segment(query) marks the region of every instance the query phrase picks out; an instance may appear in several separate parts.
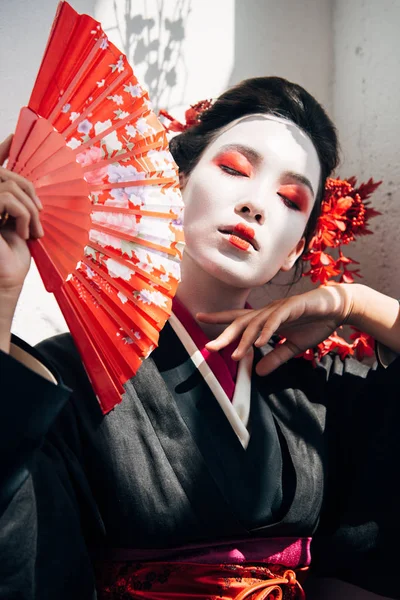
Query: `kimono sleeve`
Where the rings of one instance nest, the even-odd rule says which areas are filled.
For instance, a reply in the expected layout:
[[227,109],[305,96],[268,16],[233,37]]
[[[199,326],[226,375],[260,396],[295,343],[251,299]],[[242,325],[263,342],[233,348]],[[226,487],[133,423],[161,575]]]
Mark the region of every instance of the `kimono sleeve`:
[[[78,597],[90,599],[95,597],[92,572],[81,526],[81,513],[73,473],[80,473],[79,460],[73,440],[68,440],[66,434],[68,426],[72,432],[72,418],[68,407],[71,391],[59,379],[58,386],[28,368],[8,354],[0,353],[0,564],[0,600],[64,599]],[[29,349],[30,353],[42,359],[34,349]]]
[[380,366],[371,370],[353,360],[342,362],[336,357],[330,363],[327,370],[326,391],[327,409],[326,436],[328,451],[325,501],[319,527],[313,541],[312,563],[316,572],[325,576],[335,577],[382,595],[400,599],[400,589],[397,576],[398,562],[398,543],[400,539],[400,487],[397,482],[400,456],[400,401],[399,387],[400,357],[396,358],[386,369]]

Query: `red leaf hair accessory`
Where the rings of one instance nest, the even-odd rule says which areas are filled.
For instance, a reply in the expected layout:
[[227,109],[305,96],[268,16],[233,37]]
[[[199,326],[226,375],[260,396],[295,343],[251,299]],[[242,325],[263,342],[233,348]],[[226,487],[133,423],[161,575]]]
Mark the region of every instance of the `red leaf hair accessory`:
[[165,129],[169,132],[182,132],[199,123],[201,115],[206,111],[212,106],[213,102],[212,100],[207,99],[199,102],[194,105],[190,106],[190,108],[185,111],[185,122],[184,124],[175,119],[169,114],[166,110],[162,109],[159,112],[159,116],[163,116],[171,122]]
[[[315,233],[310,241],[307,252],[303,255],[302,259],[309,262],[310,269],[302,275],[310,277],[312,282],[327,285],[337,283],[353,283],[355,277],[362,278],[359,268],[350,268],[350,265],[360,264],[344,254],[343,247],[355,241],[357,236],[373,234],[369,227],[369,219],[381,214],[370,206],[368,199],[371,195],[381,185],[382,181],[374,182],[372,178],[358,186],[355,176],[345,180],[329,178],[326,182],[320,217],[318,219]],[[350,337],[351,342],[347,342],[335,332],[326,340],[320,344],[313,350],[308,350],[300,355],[307,359],[314,361],[316,356],[320,358],[329,352],[334,351],[338,352],[341,358],[355,354],[359,360],[374,355],[374,341],[372,337],[353,328],[354,332]]]

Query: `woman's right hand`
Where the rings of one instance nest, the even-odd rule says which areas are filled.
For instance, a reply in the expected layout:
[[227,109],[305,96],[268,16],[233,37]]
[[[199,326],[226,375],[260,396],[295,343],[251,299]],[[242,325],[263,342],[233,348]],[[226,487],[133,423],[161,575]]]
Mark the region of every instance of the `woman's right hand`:
[[[42,237],[44,233],[39,216],[39,212],[42,208],[40,201],[37,197],[32,183],[20,176],[0,166],[0,349],[8,351],[11,324],[17,301],[30,265],[30,253],[27,244],[27,240]],[[13,136],[9,136],[0,146],[0,165],[7,159]]]

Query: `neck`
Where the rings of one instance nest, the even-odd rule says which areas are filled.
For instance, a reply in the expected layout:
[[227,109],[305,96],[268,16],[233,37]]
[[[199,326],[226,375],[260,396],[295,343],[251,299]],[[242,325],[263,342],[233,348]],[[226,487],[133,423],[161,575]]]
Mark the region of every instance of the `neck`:
[[[250,289],[244,288],[238,288],[228,285],[204,271],[185,251],[183,257],[181,264],[181,279],[176,296],[183,303],[195,320],[197,312],[216,312],[244,308],[249,294]],[[207,324],[196,321],[209,339],[214,339],[226,328],[227,324]]]

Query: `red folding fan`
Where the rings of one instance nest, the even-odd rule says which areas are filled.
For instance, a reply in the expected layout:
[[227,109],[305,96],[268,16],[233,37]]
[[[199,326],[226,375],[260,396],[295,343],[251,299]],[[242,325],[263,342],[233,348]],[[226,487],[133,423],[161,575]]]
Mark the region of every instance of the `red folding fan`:
[[183,245],[182,222],[182,201],[178,185],[177,168],[170,154],[164,129],[152,111],[147,93],[140,86],[124,56],[108,39],[97,22],[87,15],[78,15],[67,2],[60,2],[42,62],[28,106],[21,111],[7,167],[32,181],[44,207],[41,218],[45,233],[42,239],[30,242],[30,248],[47,290],[54,293],[79,350],[104,414],[120,402],[124,383],[135,374],[142,361],[157,344],[159,333],[171,313],[171,302],[179,280],[179,264]]

